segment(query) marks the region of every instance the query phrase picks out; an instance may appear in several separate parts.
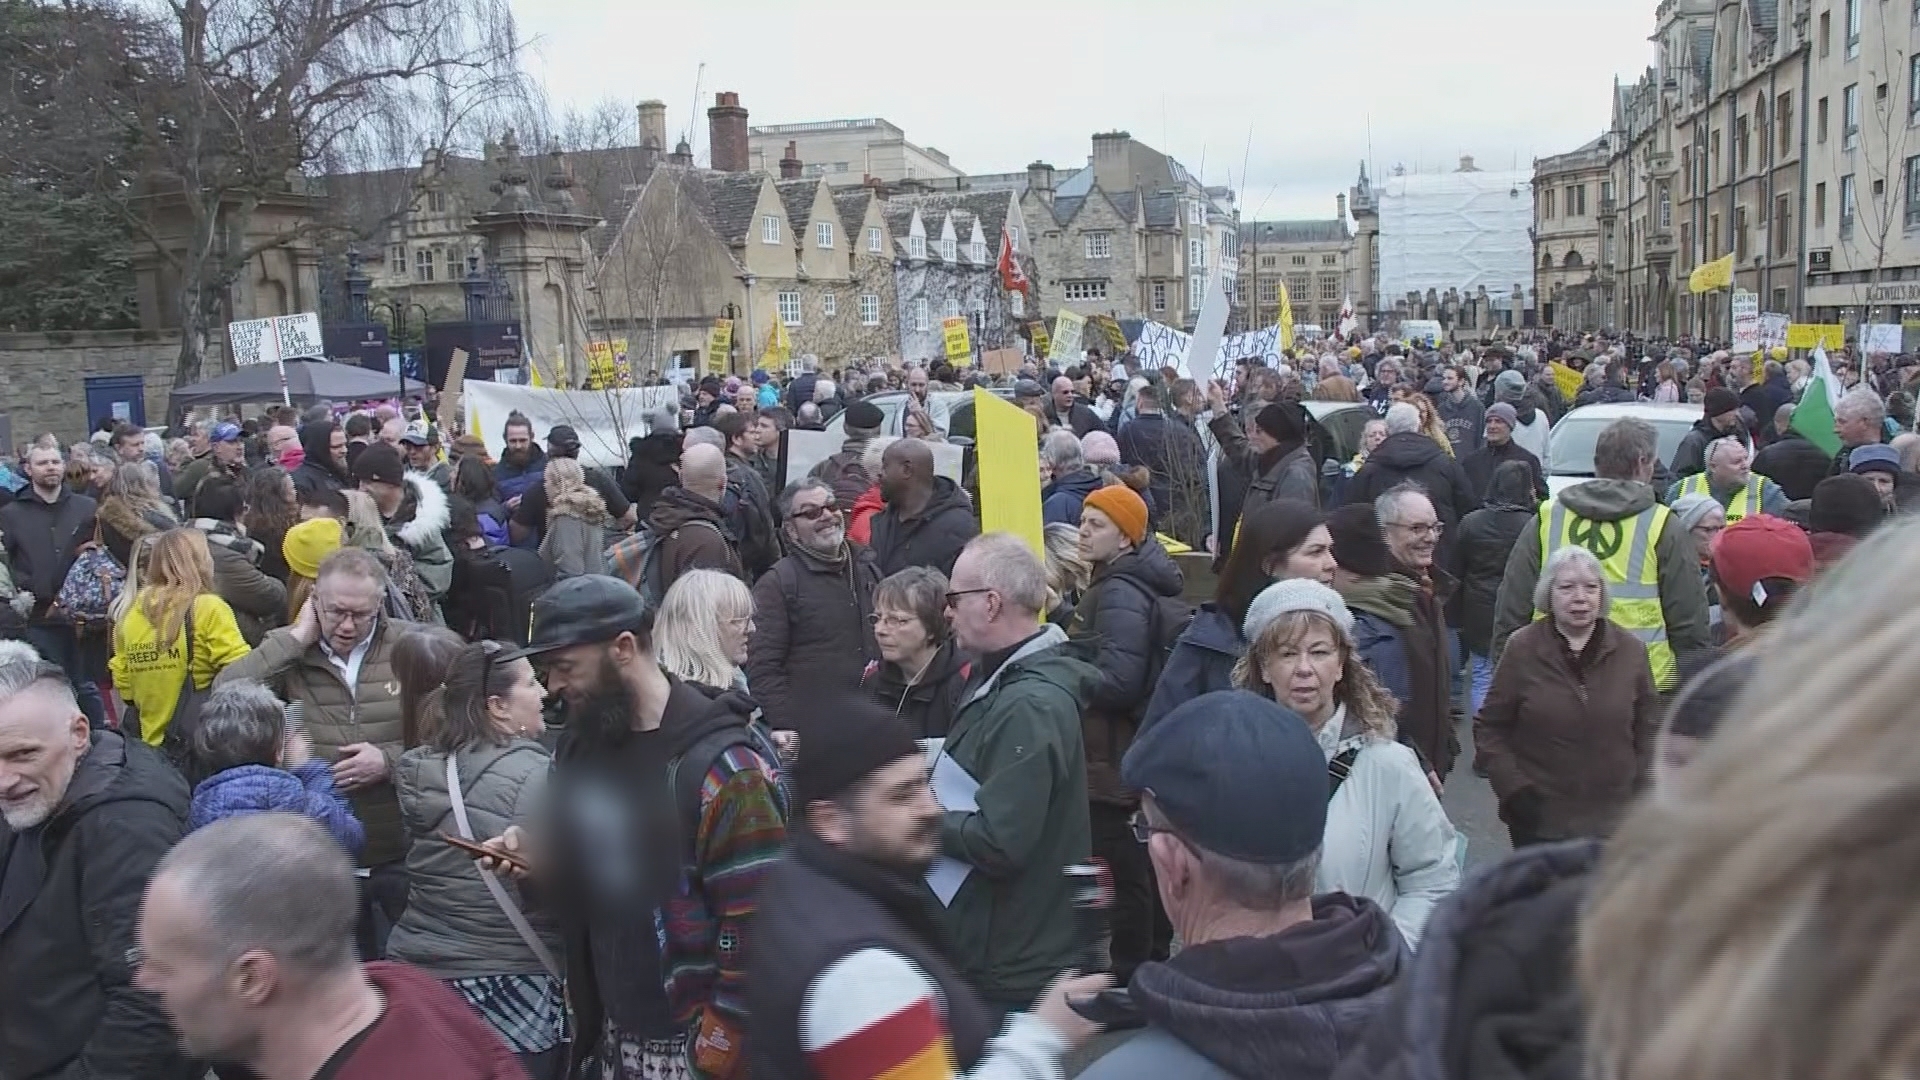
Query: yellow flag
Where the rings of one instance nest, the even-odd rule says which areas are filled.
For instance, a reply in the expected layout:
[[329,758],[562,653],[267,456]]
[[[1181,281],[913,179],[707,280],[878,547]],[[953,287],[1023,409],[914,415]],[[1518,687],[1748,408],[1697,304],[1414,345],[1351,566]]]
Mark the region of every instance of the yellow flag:
[[760,369],[775,370],[784,369],[790,360],[791,342],[783,321],[776,319],[769,335],[768,344],[758,364]]
[[1279,288],[1278,324],[1280,329],[1280,348],[1283,350],[1292,348],[1294,340],[1294,320],[1289,291],[1285,283],[1281,281]]
[[1734,256],[1729,254],[1721,258],[1700,265],[1691,272],[1689,279],[1689,291],[1697,295],[1714,289],[1730,288],[1733,280],[1733,268]]
[[974,390],[978,482],[982,525],[985,532],[1005,531],[1026,541],[1038,557],[1044,558],[1044,535],[1038,467],[1038,429],[1033,415],[983,389]]
[[1582,388],[1584,383],[1584,375],[1579,371],[1573,369],[1558,361],[1550,361],[1548,366],[1552,371],[1557,386],[1563,398],[1570,404]]

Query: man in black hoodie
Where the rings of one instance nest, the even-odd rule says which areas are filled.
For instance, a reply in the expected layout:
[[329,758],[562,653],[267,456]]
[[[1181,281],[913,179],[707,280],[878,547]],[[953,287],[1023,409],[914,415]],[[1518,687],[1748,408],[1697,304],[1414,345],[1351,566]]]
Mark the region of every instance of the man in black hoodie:
[[1390,917],[1371,901],[1338,893],[1313,896],[1326,818],[1328,759],[1302,718],[1274,702],[1241,690],[1204,694],[1172,710],[1135,742],[1122,767],[1126,785],[1144,793],[1133,831],[1147,847],[1161,897],[1184,948],[1167,962],[1143,964],[1133,976],[1125,1000],[1147,1020],[1146,1030],[1087,1068],[1081,1080],[1223,1080],[1249,1077],[1325,1080],[1388,1000],[1391,985],[1410,961],[1408,950]]
[[27,617],[26,637],[43,658],[67,670],[84,711],[97,727],[105,727],[105,712],[98,687],[88,675],[73,620],[54,607],[57,594],[78,557],[80,546],[95,538],[96,500],[68,489],[63,482],[64,460],[57,446],[35,444],[26,452],[22,464],[30,484],[11,502],[0,508],[0,541],[17,595],[12,599],[24,606],[24,596],[31,596],[31,605],[17,611]]
[[304,456],[302,464],[291,473],[297,492],[301,494],[319,491],[345,491],[353,486],[347,471],[347,437],[339,425],[330,420],[305,425],[299,433]]
[[134,927],[147,877],[184,831],[189,791],[177,772],[145,744],[109,730],[90,731],[63,672],[18,645],[0,651],[0,1074],[9,1077],[84,1077],[102,1080],[183,1080],[203,1073],[183,1060],[176,1037],[155,1002],[133,986]]
[[950,576],[962,549],[981,530],[965,495],[952,480],[935,474],[931,449],[919,439],[901,439],[887,446],[883,453],[879,485],[887,507],[872,519],[870,536],[872,550],[883,578],[911,566],[930,566]]
[[[1372,502],[1402,483],[1414,483],[1427,493],[1447,532],[1451,532],[1479,503],[1474,486],[1459,462],[1420,430],[1419,412],[1411,403],[1400,402],[1387,410],[1388,437],[1376,448],[1345,488],[1346,503]],[[1441,541],[1441,555],[1443,562],[1451,550],[1451,538],[1443,533]]]

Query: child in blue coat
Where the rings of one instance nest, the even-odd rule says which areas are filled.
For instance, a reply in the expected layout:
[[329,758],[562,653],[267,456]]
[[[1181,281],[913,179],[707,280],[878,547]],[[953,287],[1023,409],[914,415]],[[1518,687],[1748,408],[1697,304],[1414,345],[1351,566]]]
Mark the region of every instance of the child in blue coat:
[[208,777],[194,788],[189,811],[189,832],[225,818],[248,813],[277,812],[303,814],[319,822],[351,854],[357,855],[365,843],[365,831],[345,797],[335,789],[329,764],[313,758],[310,741],[302,730],[289,733],[285,708],[276,696],[258,683],[235,683],[216,688],[204,701],[192,742],[196,762]]

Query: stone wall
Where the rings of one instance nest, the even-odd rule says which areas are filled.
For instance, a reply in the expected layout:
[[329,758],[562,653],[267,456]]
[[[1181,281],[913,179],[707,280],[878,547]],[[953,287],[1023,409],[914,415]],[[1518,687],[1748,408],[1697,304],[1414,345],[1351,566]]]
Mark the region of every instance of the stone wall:
[[[109,331],[34,333],[0,333],[0,415],[7,417],[15,443],[52,431],[66,444],[83,437],[93,424],[86,414],[86,378],[101,376],[143,376],[148,424],[164,424],[179,347],[178,331],[123,330]],[[205,369],[210,376],[224,370],[217,338],[210,346]]]

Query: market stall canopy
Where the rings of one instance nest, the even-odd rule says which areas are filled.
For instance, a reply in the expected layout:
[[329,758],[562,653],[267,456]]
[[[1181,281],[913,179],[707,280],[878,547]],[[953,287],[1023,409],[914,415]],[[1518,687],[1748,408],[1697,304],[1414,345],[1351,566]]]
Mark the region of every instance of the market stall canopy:
[[[323,401],[346,402],[394,398],[402,382],[401,378],[354,365],[308,360],[285,361],[287,397],[295,404],[310,404]],[[281,376],[276,364],[265,363],[246,366],[224,375],[172,391],[169,415],[178,415],[182,410],[209,405],[281,402],[282,398]],[[421,396],[425,388],[418,380],[404,379],[404,391],[407,396]]]

